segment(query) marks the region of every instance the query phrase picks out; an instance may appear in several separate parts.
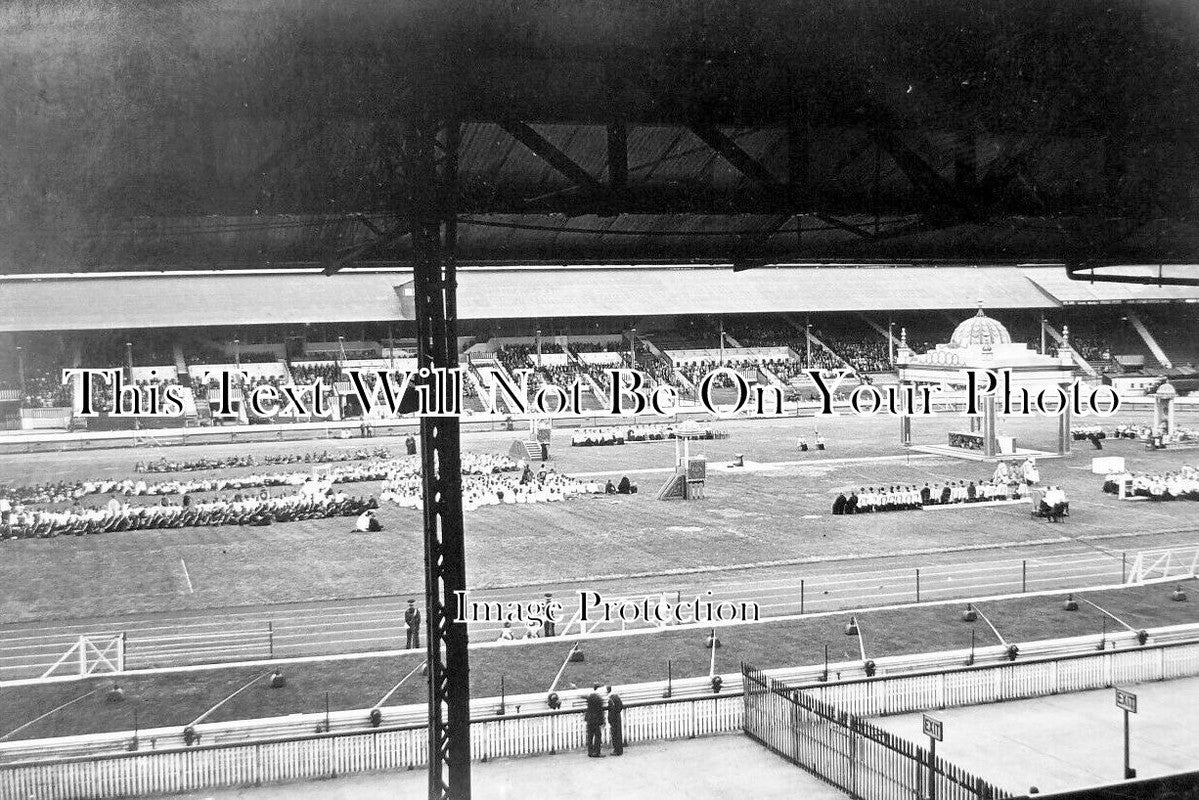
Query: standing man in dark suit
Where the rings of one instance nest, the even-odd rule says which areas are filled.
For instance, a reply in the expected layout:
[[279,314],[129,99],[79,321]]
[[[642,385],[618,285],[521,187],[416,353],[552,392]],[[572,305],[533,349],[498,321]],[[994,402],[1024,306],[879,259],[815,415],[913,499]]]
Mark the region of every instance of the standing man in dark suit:
[[607,686],[607,717],[610,730],[610,736],[614,756],[622,755],[624,748],[623,731],[622,726],[623,702],[619,695],[613,692],[612,686]]
[[404,617],[406,632],[406,649],[418,649],[420,646],[420,635],[421,613],[416,607],[414,599],[408,599],[408,606]]
[[593,691],[586,697],[585,720],[588,757],[602,757],[601,749],[602,745],[602,730],[604,719],[604,703],[598,692],[599,684],[593,685]]
[[543,623],[543,628],[542,635],[546,638],[550,638],[556,636],[556,624],[552,614],[550,613],[549,608],[552,602],[552,593],[546,592],[545,597],[546,614]]

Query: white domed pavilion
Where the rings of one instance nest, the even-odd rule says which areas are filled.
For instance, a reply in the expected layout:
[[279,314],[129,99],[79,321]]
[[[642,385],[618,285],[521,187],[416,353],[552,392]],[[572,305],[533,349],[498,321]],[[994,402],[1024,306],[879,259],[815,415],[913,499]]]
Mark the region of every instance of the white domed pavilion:
[[[915,353],[907,346],[905,333],[898,349],[896,361],[901,386],[937,385],[959,394],[967,385],[967,372],[1010,370],[1014,393],[1026,388],[1033,395],[1043,390],[1069,385],[1075,379],[1075,362],[1067,340],[1056,356],[1039,353],[1027,344],[1014,342],[1007,328],[1000,322],[986,315],[980,302],[977,312],[956,327],[949,341],[923,353]],[[1013,438],[998,436],[996,426],[996,397],[983,397],[979,415],[970,419],[970,430],[950,432],[948,444],[920,446],[914,449],[976,459],[994,459],[1054,454],[1017,448]],[[1070,416],[1068,410],[1059,417],[1056,455],[1066,455],[1070,449]],[[901,444],[912,446],[911,430],[912,416],[903,416],[901,420]],[[1068,328],[1062,332],[1068,337]]]
[[950,338],[949,347],[954,348],[964,348],[974,346],[989,346],[993,348],[997,345],[1010,344],[1012,340],[1008,331],[1001,323],[985,315],[983,310],[980,306],[976,315],[959,324]]

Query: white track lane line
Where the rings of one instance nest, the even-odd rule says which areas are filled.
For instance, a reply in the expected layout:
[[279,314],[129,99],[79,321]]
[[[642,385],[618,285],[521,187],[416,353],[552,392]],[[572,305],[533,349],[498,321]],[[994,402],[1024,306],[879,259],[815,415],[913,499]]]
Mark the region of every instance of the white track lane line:
[[189,594],[195,593],[186,564],[182,556],[180,559]]

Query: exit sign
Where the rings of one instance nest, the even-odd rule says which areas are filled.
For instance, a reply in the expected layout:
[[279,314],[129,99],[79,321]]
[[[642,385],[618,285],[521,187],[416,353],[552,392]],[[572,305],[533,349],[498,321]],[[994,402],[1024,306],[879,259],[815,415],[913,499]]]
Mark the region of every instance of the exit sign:
[[925,714],[923,717],[923,733],[936,741],[943,741],[943,722]]
[[1116,707],[1132,713],[1137,713],[1137,697],[1135,693],[1119,689],[1116,689]]

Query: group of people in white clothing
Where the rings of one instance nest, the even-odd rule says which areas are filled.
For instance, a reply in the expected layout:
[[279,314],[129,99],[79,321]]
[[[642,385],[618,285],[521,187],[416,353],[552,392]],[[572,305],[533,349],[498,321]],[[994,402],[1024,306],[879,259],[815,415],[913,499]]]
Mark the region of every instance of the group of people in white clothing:
[[1143,497],[1158,501],[1181,500],[1199,500],[1199,468],[1187,465],[1176,471],[1156,474],[1146,473],[1135,473],[1127,471],[1112,473],[1106,476],[1103,491],[1107,493],[1118,494],[1122,485],[1127,486],[1127,496]]
[[[586,482],[569,477],[542,463],[536,471],[523,461],[508,460],[503,468],[490,473],[466,472],[465,465],[462,483],[462,501],[464,511],[473,511],[484,506],[560,502],[579,494],[605,494],[605,484],[592,481]],[[388,478],[380,495],[381,500],[395,503],[403,507],[418,509],[423,507],[422,485],[420,473],[396,472]]]

